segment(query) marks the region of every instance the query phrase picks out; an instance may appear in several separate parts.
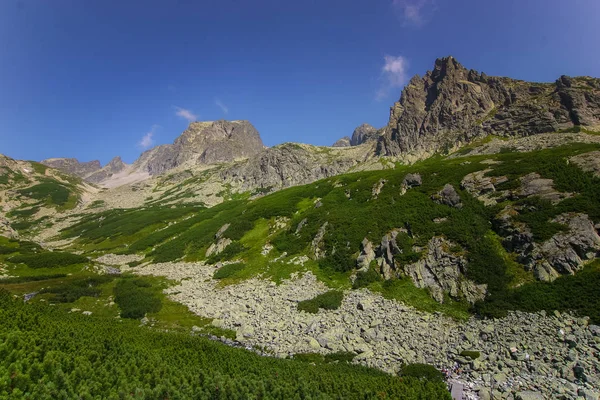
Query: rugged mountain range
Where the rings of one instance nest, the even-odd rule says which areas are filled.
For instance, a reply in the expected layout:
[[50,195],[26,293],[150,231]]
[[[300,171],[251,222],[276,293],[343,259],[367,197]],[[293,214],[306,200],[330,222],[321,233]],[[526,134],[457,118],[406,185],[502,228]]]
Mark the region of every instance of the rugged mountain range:
[[[466,371],[462,378],[483,398],[598,398],[600,387],[600,326],[600,237],[600,79],[560,77],[555,83],[531,83],[470,71],[450,57],[437,60],[433,71],[412,79],[391,109],[389,123],[380,129],[364,124],[329,148],[289,142],[265,149],[257,131],[248,121],[195,122],[173,143],[149,150],[130,166],[117,157],[104,167],[98,162],[80,163],[73,159],[44,159],[44,165],[0,157],[0,274],[13,277],[1,284],[16,292],[52,302],[51,294],[72,290],[63,282],[88,278],[96,271],[125,286],[131,277],[118,277],[122,273],[162,275],[179,282],[177,287],[157,290],[203,318],[192,332],[226,332],[240,344],[265,348],[272,354],[287,357],[299,353],[356,354],[356,362],[394,373],[401,364],[430,363],[442,368],[457,363]],[[110,287],[95,288],[91,279],[76,287],[77,301],[61,295],[68,312],[83,307],[101,315],[118,315]],[[33,270],[18,260],[76,262],[81,263]],[[161,315],[149,312],[141,322],[151,328]],[[106,187],[88,185],[71,174]]]
[[109,179],[114,175],[119,173],[127,169],[128,165],[123,162],[120,156],[116,156],[108,163],[103,168],[98,160],[86,162],[80,162],[74,158],[54,158],[42,160],[40,163],[47,166],[57,169],[65,173],[79,177],[91,183],[100,183]]
[[400,100],[391,107],[388,125],[378,130],[367,123],[357,127],[351,136],[340,139],[332,146],[340,148],[362,146],[360,151],[346,152],[332,152],[326,148],[288,145],[271,149],[265,148],[258,132],[249,121],[194,122],[170,145],[161,145],[145,152],[129,167],[117,157],[102,169],[98,161],[80,163],[73,159],[44,159],[44,164],[104,186],[117,186],[184,169],[205,168],[220,165],[220,179],[234,179],[243,190],[254,188],[278,188],[305,183],[344,172],[365,162],[372,163],[382,155],[406,162],[413,162],[437,153],[447,153],[486,136],[515,137],[573,129],[600,130],[600,80],[588,77],[571,78],[563,76],[553,83],[533,83],[502,77],[492,77],[464,67],[452,57],[437,59],[434,68],[423,76],[414,76],[402,92]]

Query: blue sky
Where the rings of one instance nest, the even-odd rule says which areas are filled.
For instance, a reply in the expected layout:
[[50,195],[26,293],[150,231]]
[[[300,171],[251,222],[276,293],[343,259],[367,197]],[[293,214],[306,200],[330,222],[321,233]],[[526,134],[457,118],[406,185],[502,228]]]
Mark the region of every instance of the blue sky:
[[302,0],[136,1],[118,0],[0,0],[0,152],[15,158],[39,160],[50,157],[75,157],[83,161],[98,159],[104,164],[117,154],[132,163],[146,147],[171,142],[186,128],[189,120],[246,119],[253,123],[268,146],[291,140],[327,146],[365,122],[381,128],[387,121],[390,105],[399,98],[402,87],[410,77],[432,68],[435,58],[453,54],[465,67],[503,76],[539,81],[553,81],[562,74],[600,76],[600,0]]

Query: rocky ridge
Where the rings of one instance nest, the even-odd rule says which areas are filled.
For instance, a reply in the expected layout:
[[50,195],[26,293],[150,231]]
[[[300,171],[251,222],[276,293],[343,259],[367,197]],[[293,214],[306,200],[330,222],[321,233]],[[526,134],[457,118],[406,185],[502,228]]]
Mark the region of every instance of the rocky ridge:
[[562,76],[554,83],[533,83],[500,77],[491,77],[473,70],[468,70],[452,57],[437,59],[434,68],[423,76],[414,76],[402,91],[401,99],[391,107],[389,122],[378,141],[377,154],[395,156],[410,161],[424,158],[439,152],[447,152],[488,135],[519,137],[583,126],[593,131],[600,129],[600,79],[585,77],[573,78]]

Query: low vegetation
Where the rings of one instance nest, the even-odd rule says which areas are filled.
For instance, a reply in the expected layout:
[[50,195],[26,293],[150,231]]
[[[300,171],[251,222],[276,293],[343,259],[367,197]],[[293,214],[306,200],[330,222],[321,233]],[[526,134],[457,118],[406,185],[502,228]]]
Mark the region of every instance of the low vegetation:
[[[72,303],[85,296],[90,297],[98,297],[101,293],[100,285],[110,282],[113,278],[109,276],[93,276],[93,277],[74,279],[58,285],[42,289],[39,294],[50,293],[54,295],[48,301],[59,303]],[[54,279],[53,277],[49,277],[49,279]]]
[[441,371],[430,365],[426,364],[421,364],[417,363],[415,364],[410,364],[402,366],[400,374],[404,377],[410,377],[433,382],[444,382],[445,377]]
[[118,281],[114,289],[114,296],[115,302],[121,310],[120,317],[132,319],[139,319],[143,317],[148,313],[154,313],[159,312],[162,307],[161,296],[157,293],[160,289],[155,288],[148,279],[142,278],[125,277]]
[[[202,338],[174,332],[166,333],[139,327],[134,323],[117,323],[114,319],[72,314],[41,304],[24,304],[4,291],[0,291],[0,398],[95,398],[118,399],[128,397],[155,399],[175,398],[228,399],[266,398],[281,399],[322,398],[367,399],[387,398],[400,399],[451,399],[444,383],[406,376],[402,379],[368,368],[342,363],[320,363],[313,366],[299,361],[264,357]],[[38,348],[44,351],[31,351]]]
[[240,263],[236,263],[232,264],[228,264],[224,265],[217,270],[213,275],[213,279],[222,279],[229,278],[233,276],[238,272],[243,270],[244,268],[244,264]]
[[532,282],[513,289],[495,293],[486,300],[475,305],[475,311],[482,315],[490,317],[503,317],[511,310],[520,310],[530,312],[535,312],[545,310],[574,311],[583,316],[589,316],[592,324],[600,324],[600,275],[600,262],[596,261],[576,274],[563,276],[552,282]]
[[299,302],[297,307],[299,311],[304,311],[310,313],[318,313],[319,309],[329,310],[333,310],[338,309],[341,305],[343,298],[343,293],[339,291],[332,290],[319,295],[312,299]]
[[43,252],[35,254],[23,254],[11,257],[7,261],[17,264],[21,263],[26,265],[30,268],[38,269],[43,268],[56,268],[89,262],[88,258],[84,256],[65,252]]

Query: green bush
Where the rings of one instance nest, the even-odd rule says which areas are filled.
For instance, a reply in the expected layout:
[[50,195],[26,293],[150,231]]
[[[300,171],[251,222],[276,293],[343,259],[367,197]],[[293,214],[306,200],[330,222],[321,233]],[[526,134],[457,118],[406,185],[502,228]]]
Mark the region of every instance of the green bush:
[[73,280],[57,286],[46,288],[41,290],[40,293],[51,293],[55,295],[50,300],[50,302],[67,303],[71,303],[84,296],[91,297],[98,297],[101,293],[101,289],[97,286],[110,282],[113,278],[109,276],[97,276],[95,277]]
[[328,363],[337,362],[343,362],[350,363],[356,356],[356,354],[352,352],[336,352],[332,353],[325,354],[324,361]]
[[405,377],[411,377],[415,378],[422,379],[433,382],[444,382],[445,377],[442,372],[437,369],[433,366],[426,364],[422,364],[416,363],[402,366],[400,374]]
[[244,269],[244,264],[240,263],[236,263],[232,264],[228,264],[221,267],[217,270],[215,271],[213,275],[213,279],[223,279],[228,278],[234,275],[238,272]]
[[53,279],[64,278],[68,275],[64,274],[50,274],[46,275],[24,276],[20,277],[0,278],[0,284],[13,284],[29,282],[48,280]]
[[67,203],[71,192],[69,188],[53,180],[48,180],[28,188],[24,189],[18,191],[21,195],[38,200],[46,200],[55,205],[63,205]]
[[89,262],[88,258],[84,256],[63,252],[43,252],[36,254],[23,254],[11,257],[7,261],[14,263],[22,263],[26,265],[30,268],[38,269],[41,268],[56,268]]
[[18,251],[18,248],[15,247],[3,246],[0,245],[0,255],[12,254]]
[[324,361],[324,357],[322,354],[316,353],[298,353],[293,355],[293,359],[301,362],[312,363],[316,364],[325,362]]
[[332,310],[338,309],[341,305],[343,298],[343,293],[339,291],[332,290],[324,293],[312,299],[299,302],[297,307],[299,311],[303,311],[311,313],[318,313],[319,309]]
[[530,312],[545,310],[573,311],[582,316],[589,316],[591,323],[600,324],[600,275],[600,262],[597,261],[593,264],[588,266],[576,274],[563,276],[552,282],[534,282],[525,284],[517,288],[494,293],[486,300],[475,304],[475,311],[484,316],[496,318],[505,316],[509,310],[520,310]]
[[463,350],[462,352],[461,350],[460,356],[465,357],[467,357],[473,360],[478,359],[480,356],[480,352],[478,351]]
[[232,242],[221,252],[217,254],[213,254],[207,258],[206,262],[210,264],[214,264],[220,261],[230,260],[247,249],[239,242]]
[[362,271],[357,273],[355,281],[353,283],[353,289],[357,289],[367,287],[372,283],[382,281],[382,277],[374,268],[370,267],[367,271]]
[[162,308],[162,304],[160,296],[157,289],[147,280],[143,278],[124,277],[118,281],[114,289],[115,301],[121,309],[121,318],[139,319],[143,317],[148,313],[156,313]]

